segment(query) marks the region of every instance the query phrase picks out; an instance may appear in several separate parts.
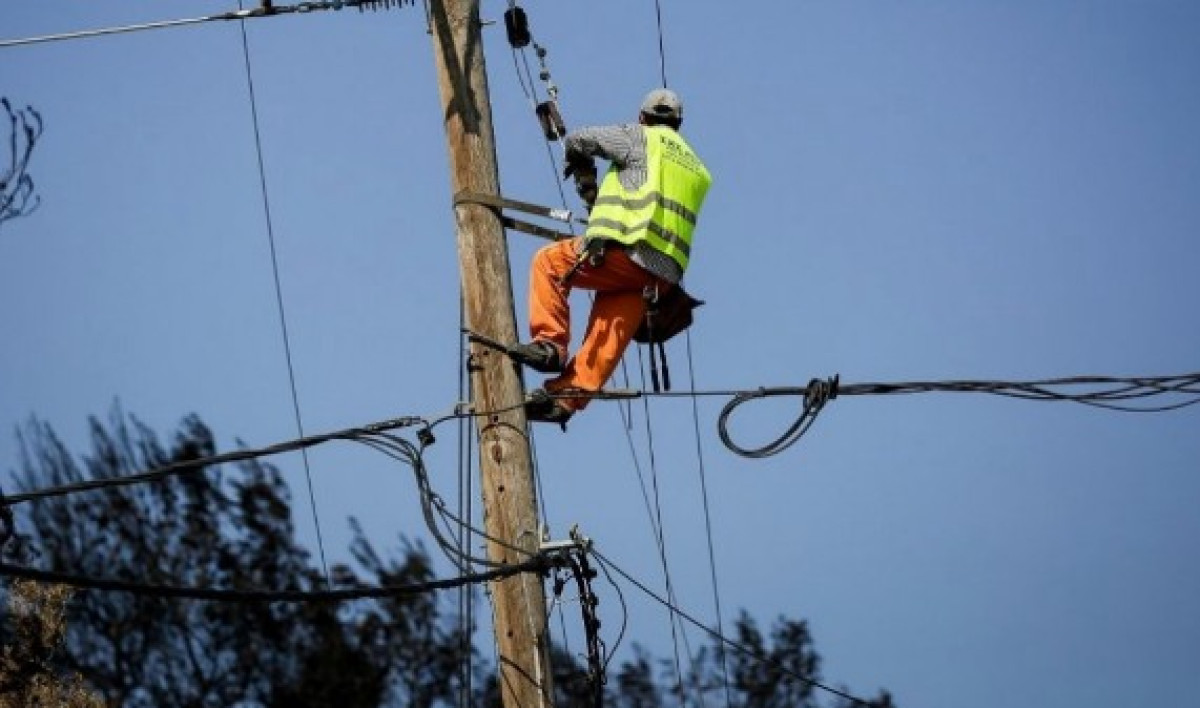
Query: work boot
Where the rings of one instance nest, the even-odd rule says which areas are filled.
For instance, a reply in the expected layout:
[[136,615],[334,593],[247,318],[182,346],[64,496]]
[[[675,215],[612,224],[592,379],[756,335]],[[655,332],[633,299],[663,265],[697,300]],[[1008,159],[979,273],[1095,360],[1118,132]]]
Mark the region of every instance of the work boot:
[[563,369],[563,364],[557,347],[547,341],[535,341],[530,343],[515,344],[508,347],[507,352],[511,359],[542,373],[561,373]]
[[566,424],[575,412],[566,406],[562,401],[551,397],[549,393],[543,389],[537,389],[530,393],[524,405],[527,420],[534,422],[546,422],[559,424],[565,432]]

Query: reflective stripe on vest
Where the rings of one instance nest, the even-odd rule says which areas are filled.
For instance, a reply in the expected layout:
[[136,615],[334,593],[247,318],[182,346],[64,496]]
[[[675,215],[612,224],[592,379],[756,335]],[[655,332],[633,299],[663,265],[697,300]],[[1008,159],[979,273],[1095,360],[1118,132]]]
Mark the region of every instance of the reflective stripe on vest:
[[676,261],[685,270],[690,256],[692,237],[699,212],[711,182],[710,173],[680,135],[666,127],[646,126],[645,130],[647,143],[647,181],[639,190],[627,191],[620,185],[615,168],[610,168],[601,184],[598,196],[590,214],[587,237],[611,239],[629,245],[643,241]]

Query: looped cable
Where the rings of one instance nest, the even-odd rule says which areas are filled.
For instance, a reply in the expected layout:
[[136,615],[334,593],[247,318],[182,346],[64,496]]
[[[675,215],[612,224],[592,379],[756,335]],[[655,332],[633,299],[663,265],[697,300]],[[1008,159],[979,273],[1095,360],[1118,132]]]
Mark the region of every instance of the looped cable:
[[[839,376],[835,375],[827,380],[812,379],[806,388],[763,388],[737,395],[722,409],[718,421],[718,430],[721,441],[729,450],[741,456],[756,459],[772,456],[788,448],[800,439],[812,425],[827,402],[837,397],[839,386]],[[728,430],[728,419],[736,408],[751,400],[768,397],[789,396],[802,396],[802,409],[798,417],[785,432],[768,444],[755,448],[744,448],[733,442]]]
[[840,376],[836,374],[828,380],[823,381],[815,378],[810,380],[805,397],[805,405],[810,408],[814,407],[818,408],[823,407],[825,403],[837,397],[840,380]]

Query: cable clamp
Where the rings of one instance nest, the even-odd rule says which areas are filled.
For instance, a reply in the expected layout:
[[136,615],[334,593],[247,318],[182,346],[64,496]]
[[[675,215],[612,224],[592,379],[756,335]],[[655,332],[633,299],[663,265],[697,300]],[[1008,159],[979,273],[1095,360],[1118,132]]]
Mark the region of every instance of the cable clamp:
[[806,389],[805,398],[805,408],[819,408],[827,402],[836,398],[838,394],[840,375],[836,374],[834,376],[824,381],[815,378],[810,381]]
[[370,433],[382,432],[398,428],[410,427],[425,423],[424,419],[418,416],[404,416],[370,424],[362,427],[363,431]]
[[583,535],[579,530],[578,523],[571,526],[568,539],[555,541],[545,540],[548,531],[543,526],[543,539],[539,546],[539,551],[544,554],[555,555],[576,550],[586,553],[591,549],[593,543],[591,539]]

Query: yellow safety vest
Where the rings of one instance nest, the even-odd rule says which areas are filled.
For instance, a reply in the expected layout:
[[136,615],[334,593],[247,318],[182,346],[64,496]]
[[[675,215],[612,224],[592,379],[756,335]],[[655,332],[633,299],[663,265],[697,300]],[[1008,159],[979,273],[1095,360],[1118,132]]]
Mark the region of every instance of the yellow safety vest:
[[620,184],[615,167],[609,169],[602,182],[588,220],[587,237],[609,239],[629,245],[644,242],[675,260],[683,271],[687,269],[697,217],[711,182],[711,175],[699,158],[676,131],[661,126],[646,126],[647,156],[647,180],[639,190],[628,191]]

